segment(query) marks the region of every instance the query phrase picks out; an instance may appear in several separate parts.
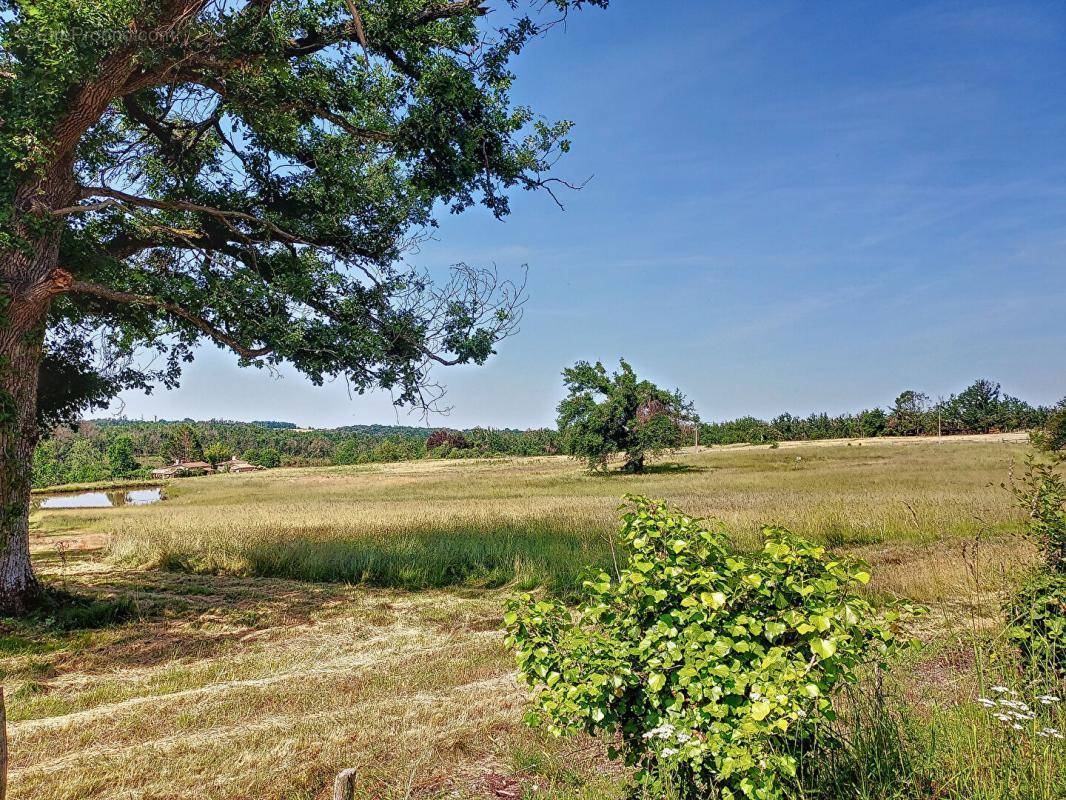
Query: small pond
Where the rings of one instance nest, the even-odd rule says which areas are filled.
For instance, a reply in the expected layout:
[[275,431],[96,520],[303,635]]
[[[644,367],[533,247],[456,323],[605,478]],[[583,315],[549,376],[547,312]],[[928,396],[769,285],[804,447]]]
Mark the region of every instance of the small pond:
[[34,495],[31,504],[33,508],[48,509],[104,508],[128,505],[146,505],[160,501],[163,497],[161,487],[149,487],[137,489],[116,491],[96,491],[48,495]]

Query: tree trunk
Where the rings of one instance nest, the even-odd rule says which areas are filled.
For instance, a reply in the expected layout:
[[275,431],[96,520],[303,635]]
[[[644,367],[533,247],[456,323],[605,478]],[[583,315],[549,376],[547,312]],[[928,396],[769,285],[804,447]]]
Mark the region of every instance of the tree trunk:
[[4,691],[4,687],[0,685],[0,800],[6,800],[8,780],[8,765],[9,759],[6,718],[6,709]]
[[11,200],[12,220],[4,226],[9,238],[8,248],[0,252],[0,614],[24,614],[40,591],[30,563],[28,522],[33,454],[39,436],[37,391],[49,308],[54,297],[69,287],[72,276],[59,268],[60,228],[46,210],[65,207],[77,199],[73,170],[73,147],[53,165],[45,177],[35,174],[17,188]]
[[629,459],[623,466],[622,471],[626,473],[632,473],[636,474],[643,473],[645,466],[644,462],[645,460],[643,454],[638,457]]
[[40,589],[30,564],[28,519],[33,454],[39,433],[37,418],[37,392],[48,301],[48,295],[19,293],[17,289],[8,295],[6,307],[0,309],[0,614],[23,614]]

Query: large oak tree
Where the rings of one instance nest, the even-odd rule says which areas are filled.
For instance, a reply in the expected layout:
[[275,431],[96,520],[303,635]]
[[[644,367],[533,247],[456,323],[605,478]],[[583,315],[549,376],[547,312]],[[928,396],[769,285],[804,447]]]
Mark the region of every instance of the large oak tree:
[[403,403],[432,402],[431,366],[483,362],[516,324],[522,293],[493,272],[462,266],[438,283],[404,265],[403,257],[434,225],[434,212],[485,204],[497,217],[507,214],[509,189],[551,188],[550,169],[566,145],[567,123],[549,123],[511,102],[509,59],[573,8],[607,0],[547,0],[524,11],[508,0],[368,0],[0,0],[0,179],[3,195],[0,243],[0,610],[21,612],[38,589],[28,556],[28,507],[32,453],[41,429],[107,401],[127,386],[173,385],[201,339],[231,349],[245,366],[290,363],[317,382],[341,375],[358,391],[382,386]]

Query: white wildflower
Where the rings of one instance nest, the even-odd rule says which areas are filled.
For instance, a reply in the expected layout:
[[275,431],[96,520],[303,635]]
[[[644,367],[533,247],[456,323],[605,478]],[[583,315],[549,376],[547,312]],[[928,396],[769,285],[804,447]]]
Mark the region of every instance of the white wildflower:
[[998,701],[1000,706],[1006,707],[1012,709],[1022,711],[1028,711],[1029,709],[1028,705],[1022,701],[1018,700],[1004,700],[1002,699]]
[[671,738],[675,730],[674,726],[668,723],[663,724],[644,733],[641,737],[645,740],[649,740],[653,738],[667,739]]
[[1006,693],[1010,691],[1008,687],[1002,686],[994,686],[990,688],[993,692],[1002,693]]

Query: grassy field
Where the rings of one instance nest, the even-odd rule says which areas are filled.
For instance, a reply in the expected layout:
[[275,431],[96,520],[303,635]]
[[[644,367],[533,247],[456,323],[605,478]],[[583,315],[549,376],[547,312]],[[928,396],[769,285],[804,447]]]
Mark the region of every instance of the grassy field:
[[865,444],[703,451],[652,467],[651,475],[586,475],[576,463],[562,458],[534,458],[505,461],[445,461],[279,471],[199,479],[175,484],[167,503],[119,515],[108,511],[86,522],[88,529],[115,534],[112,555],[124,563],[197,572],[278,577],[317,581],[338,580],[414,590],[452,586],[546,585],[562,593],[575,586],[581,566],[608,560],[608,535],[615,528],[620,498],[628,492],[668,499],[690,513],[720,519],[743,546],[756,546],[762,524],[780,523],[804,535],[879,563],[877,588],[921,600],[945,600],[957,596],[968,575],[964,549],[978,534],[985,536],[982,564],[989,582],[1002,584],[1004,570],[1018,565],[1018,545],[1008,535],[1018,527],[1009,494],[997,488],[1021,448],[994,440],[990,442]]
[[1008,493],[999,487],[1024,446],[995,438],[939,444],[913,441],[723,449],[684,454],[641,477],[588,475],[566,458],[425,462],[213,476],[173,482],[158,506],[36,512],[33,547],[38,568],[54,584],[75,593],[128,599],[115,614],[86,612],[78,622],[44,616],[7,625],[0,643],[10,722],[13,796],[54,800],[80,798],[324,798],[338,769],[358,768],[360,798],[547,797],[563,800],[620,797],[624,775],[604,758],[604,742],[544,739],[521,724],[523,697],[499,634],[502,602],[516,589],[537,587],[571,596],[583,564],[606,562],[620,498],[630,492],[668,499],[687,511],[721,519],[744,548],[757,543],[760,524],[774,522],[868,560],[874,568],[870,591],[922,601],[932,609],[913,632],[927,644],[892,683],[914,734],[914,776],[889,795],[872,786],[866,797],[1055,798],[1066,789],[1061,747],[1045,740],[1021,747],[972,701],[985,681],[1010,679],[977,654],[995,641],[1000,599],[1033,559]]

